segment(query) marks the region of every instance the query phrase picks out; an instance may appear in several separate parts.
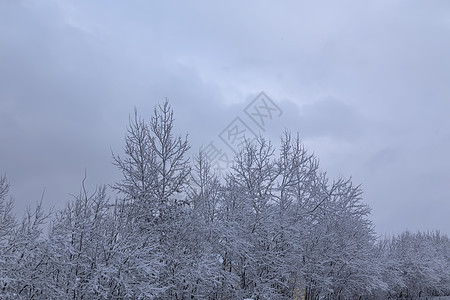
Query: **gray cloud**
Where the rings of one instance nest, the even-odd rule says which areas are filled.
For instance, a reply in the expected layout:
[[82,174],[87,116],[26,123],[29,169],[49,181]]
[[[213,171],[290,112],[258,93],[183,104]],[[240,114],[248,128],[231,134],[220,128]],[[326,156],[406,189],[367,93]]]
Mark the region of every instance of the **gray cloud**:
[[332,176],[350,176],[364,187],[366,200],[373,208],[373,219],[379,233],[421,229],[450,228],[444,216],[450,209],[445,189],[449,179],[450,126],[448,116],[450,109],[450,40],[447,2],[379,1],[370,4],[353,1],[318,3],[225,2],[216,4],[200,1],[159,3],[144,1],[113,3],[102,1],[7,1],[0,2],[0,173],[6,172],[12,184],[18,211],[37,200],[46,186],[46,205],[60,205],[69,198],[68,193],[76,193],[86,167],[91,185],[115,181],[119,175],[111,164],[110,149],[120,153],[129,115],[136,106],[144,117],[149,118],[154,105],[168,97],[175,110],[176,124],[181,134],[188,132],[194,148],[218,139],[218,134],[237,116],[246,117],[242,110],[260,91],[264,91],[283,108],[283,115],[268,127],[264,134],[276,140],[285,128],[299,132],[307,147],[319,156],[323,168]]
[[352,139],[356,138],[361,134],[362,128],[362,121],[355,108],[337,99],[330,97],[326,97],[328,98],[320,99],[310,104],[305,105],[300,108],[299,127],[305,138],[325,137],[348,139]]

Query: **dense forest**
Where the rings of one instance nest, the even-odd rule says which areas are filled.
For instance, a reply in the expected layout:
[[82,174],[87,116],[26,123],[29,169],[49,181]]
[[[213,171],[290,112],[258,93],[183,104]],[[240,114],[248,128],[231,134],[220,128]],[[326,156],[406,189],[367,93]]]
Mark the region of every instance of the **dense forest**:
[[0,178],[0,299],[7,299],[312,299],[409,299],[432,295],[450,295],[450,243],[448,237],[436,231],[412,233],[407,232],[391,237],[378,237],[369,216],[370,208],[362,201],[362,189],[347,178],[330,179],[320,168],[318,159],[304,148],[298,134],[284,132],[277,147],[263,137],[244,143],[226,176],[219,177],[204,153],[200,152],[193,160],[188,157],[190,147],[187,137],[175,133],[173,111],[167,101],[156,106],[148,122],[135,113],[130,119],[122,155],[113,154],[112,161],[122,173],[121,181],[107,185],[99,185],[95,191],[88,191],[83,180],[79,194],[57,212],[47,212],[40,203],[26,212],[22,220],[13,215],[13,199],[8,192],[9,184],[5,175]]

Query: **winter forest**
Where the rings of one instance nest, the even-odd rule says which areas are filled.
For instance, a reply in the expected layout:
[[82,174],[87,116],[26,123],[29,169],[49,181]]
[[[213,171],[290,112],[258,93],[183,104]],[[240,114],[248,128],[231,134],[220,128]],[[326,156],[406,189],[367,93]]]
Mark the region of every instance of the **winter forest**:
[[79,193],[59,211],[46,211],[41,203],[26,211],[23,218],[16,218],[13,212],[13,197],[8,193],[9,183],[6,176],[0,176],[0,299],[299,299],[412,299],[428,296],[450,295],[450,240],[438,231],[412,233],[407,231],[392,237],[378,237],[369,216],[370,208],[363,202],[361,189],[348,178],[330,179],[320,167],[318,159],[304,148],[298,134],[283,133],[278,146],[261,136],[255,141],[245,142],[226,176],[218,177],[204,153],[199,152],[195,159],[188,159],[189,141],[175,130],[173,110],[167,101],[155,107],[148,121],[136,112],[130,119],[122,154],[113,153],[112,162],[121,172],[122,180],[88,191],[83,179]]

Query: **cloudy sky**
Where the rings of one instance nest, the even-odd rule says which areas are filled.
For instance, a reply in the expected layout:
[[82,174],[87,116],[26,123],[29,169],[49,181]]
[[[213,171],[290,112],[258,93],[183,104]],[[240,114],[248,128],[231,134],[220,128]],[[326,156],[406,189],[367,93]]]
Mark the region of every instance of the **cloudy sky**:
[[[121,153],[129,115],[136,106],[143,117],[149,118],[154,105],[168,97],[175,112],[175,128],[180,134],[188,133],[194,150],[213,141],[217,147],[227,148],[218,135],[237,117],[254,131],[270,137],[276,141],[284,129],[299,132],[306,147],[318,156],[322,167],[332,178],[352,176],[354,182],[363,186],[365,200],[372,208],[372,219],[380,235],[412,230],[438,229],[450,235],[450,158],[450,2],[446,1],[291,1],[178,1],[78,1],[58,0],[36,1],[0,0],[0,174],[7,174],[18,214],[41,198],[45,188],[44,204],[59,208],[77,192],[86,169],[90,186],[117,181],[120,175],[111,163],[111,151]],[[265,92],[283,113],[273,117],[262,132],[244,111],[261,91]]]

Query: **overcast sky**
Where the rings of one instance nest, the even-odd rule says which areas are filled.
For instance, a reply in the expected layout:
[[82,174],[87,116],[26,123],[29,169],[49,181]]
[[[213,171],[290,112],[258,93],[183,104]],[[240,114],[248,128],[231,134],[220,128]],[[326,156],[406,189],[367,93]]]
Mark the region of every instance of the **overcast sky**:
[[[181,134],[188,133],[194,150],[211,142],[227,151],[219,135],[236,117],[254,131],[277,140],[285,128],[299,133],[306,147],[320,158],[321,168],[333,178],[352,176],[354,183],[363,185],[364,201],[372,207],[372,219],[380,235],[412,230],[438,229],[450,235],[450,3],[446,1],[297,1],[159,1],[76,1],[58,0],[36,1],[0,0],[0,174],[7,174],[18,214],[39,200],[45,187],[44,204],[59,208],[78,191],[86,169],[90,186],[117,181],[120,175],[111,163],[111,151],[121,153],[129,115],[136,106],[142,116],[148,119],[155,104],[168,98],[175,111],[175,130]],[[244,110],[262,90],[280,109],[261,132]]]

